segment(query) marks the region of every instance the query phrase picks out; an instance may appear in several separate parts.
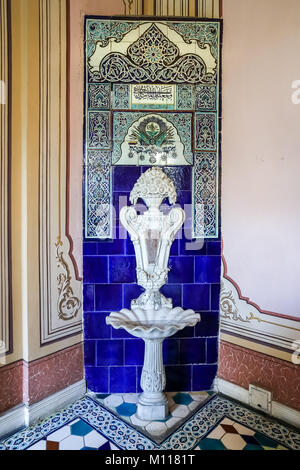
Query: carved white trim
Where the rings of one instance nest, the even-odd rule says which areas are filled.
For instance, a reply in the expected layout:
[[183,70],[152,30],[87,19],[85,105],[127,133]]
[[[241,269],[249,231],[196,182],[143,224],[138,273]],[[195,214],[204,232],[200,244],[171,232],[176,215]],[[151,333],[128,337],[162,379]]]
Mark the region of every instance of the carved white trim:
[[67,109],[66,105],[67,79],[66,70],[67,48],[67,41],[66,0],[40,0],[40,160],[40,281],[41,303],[41,343],[44,344],[54,340],[58,340],[82,330],[81,282],[77,281],[73,264],[69,254],[70,244],[66,234],[66,192],[67,188],[66,147],[66,123]]
[[0,365],[1,363],[1,356],[8,352],[11,348],[9,331],[10,327],[10,288],[9,281],[10,277],[9,268],[9,131],[8,90],[9,82],[8,33],[8,7],[7,0],[0,0],[0,133],[1,137],[0,144],[0,221],[1,228],[0,233],[0,333]]
[[250,341],[252,340],[264,344],[268,346],[286,350],[292,353],[295,351],[295,341],[299,340],[300,336],[300,322],[295,320],[282,317],[275,315],[263,313],[248,299],[241,298],[235,285],[228,278],[224,276],[224,262],[222,262],[222,270],[220,300],[221,332],[238,336]]

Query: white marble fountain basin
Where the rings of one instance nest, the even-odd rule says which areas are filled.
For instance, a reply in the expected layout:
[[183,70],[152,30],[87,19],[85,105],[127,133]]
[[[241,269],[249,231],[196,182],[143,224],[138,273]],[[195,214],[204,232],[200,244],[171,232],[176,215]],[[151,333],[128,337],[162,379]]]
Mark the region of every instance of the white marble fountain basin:
[[180,307],[170,308],[164,307],[157,310],[147,310],[140,308],[136,308],[131,310],[127,309],[123,309],[118,312],[113,312],[106,318],[106,322],[117,329],[122,328],[134,336],[144,339],[162,339],[171,336],[180,330],[188,326],[195,326],[200,320],[200,315],[190,309],[184,310]]

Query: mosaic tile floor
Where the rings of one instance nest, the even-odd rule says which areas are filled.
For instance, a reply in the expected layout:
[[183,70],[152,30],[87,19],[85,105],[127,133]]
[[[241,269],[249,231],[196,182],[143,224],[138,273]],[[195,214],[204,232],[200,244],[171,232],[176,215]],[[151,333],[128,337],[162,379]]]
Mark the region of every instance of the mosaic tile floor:
[[171,415],[164,421],[142,422],[135,417],[137,395],[133,394],[96,395],[86,396],[59,412],[33,426],[20,431],[0,443],[0,450],[154,450],[300,450],[300,433],[288,427],[222,396],[200,392],[198,393],[169,393]]

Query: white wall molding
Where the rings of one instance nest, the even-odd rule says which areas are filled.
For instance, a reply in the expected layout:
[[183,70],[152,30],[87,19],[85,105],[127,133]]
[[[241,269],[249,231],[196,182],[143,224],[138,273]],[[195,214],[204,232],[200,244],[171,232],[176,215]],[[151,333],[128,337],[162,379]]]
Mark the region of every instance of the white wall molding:
[[0,415],[0,437],[10,435],[23,427],[28,426],[60,410],[84,396],[86,392],[86,380],[82,380],[62,390],[32,405],[28,406],[26,404],[20,405]]
[[247,340],[257,342],[275,348],[284,350],[292,354],[295,351],[294,342],[300,338],[300,322],[295,319],[282,317],[271,313],[264,313],[252,302],[241,295],[234,282],[227,278],[226,265],[223,258],[222,266],[222,270],[220,300],[220,305],[221,333],[230,334]]
[[18,430],[25,426],[25,405],[19,405],[0,415],[0,438],[8,436]]
[[9,82],[9,35],[8,12],[8,0],[0,0],[0,133],[1,137],[0,142],[0,224],[1,228],[0,233],[0,310],[0,365],[1,363],[1,357],[11,350],[10,337],[10,324],[11,318],[10,305],[10,283],[9,260],[9,193],[10,189],[9,180],[9,102],[8,98]]
[[67,144],[67,33],[66,0],[40,0],[40,150],[40,178],[39,193],[40,215],[40,281],[41,303],[41,343],[45,344],[54,340],[58,340],[82,330],[82,303],[81,282],[77,280],[73,262],[69,254],[70,246],[67,230]]
[[[229,397],[237,400],[250,406],[249,403],[249,391],[246,389],[238,385],[217,377],[214,382],[214,390],[225,395]],[[271,405],[271,409],[270,416],[281,420],[296,427],[300,428],[300,411],[298,411],[275,401],[272,401]],[[258,411],[257,410],[253,408],[254,411]]]

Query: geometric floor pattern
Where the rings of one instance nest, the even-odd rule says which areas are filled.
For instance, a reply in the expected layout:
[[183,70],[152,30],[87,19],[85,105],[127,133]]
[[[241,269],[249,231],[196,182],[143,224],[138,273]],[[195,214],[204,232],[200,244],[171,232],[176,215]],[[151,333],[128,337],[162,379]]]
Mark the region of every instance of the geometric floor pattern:
[[140,423],[135,415],[137,395],[133,394],[86,396],[57,413],[31,426],[20,431],[0,442],[0,450],[118,450],[212,450],[300,450],[300,432],[271,418],[244,406],[224,396],[212,394],[198,394],[178,392],[169,395],[170,409],[171,413],[167,420]]
[[159,444],[185,421],[191,416],[213,395],[213,392],[166,392],[168,400],[170,414],[166,419],[155,421],[148,421],[137,418],[136,413],[139,394],[132,393],[128,394],[91,394],[90,396],[100,403],[106,408],[127,422]]
[[224,418],[205,438],[201,440],[199,446],[200,450],[288,450],[286,447],[272,439],[265,436],[261,433],[253,430],[234,421],[227,418]]

